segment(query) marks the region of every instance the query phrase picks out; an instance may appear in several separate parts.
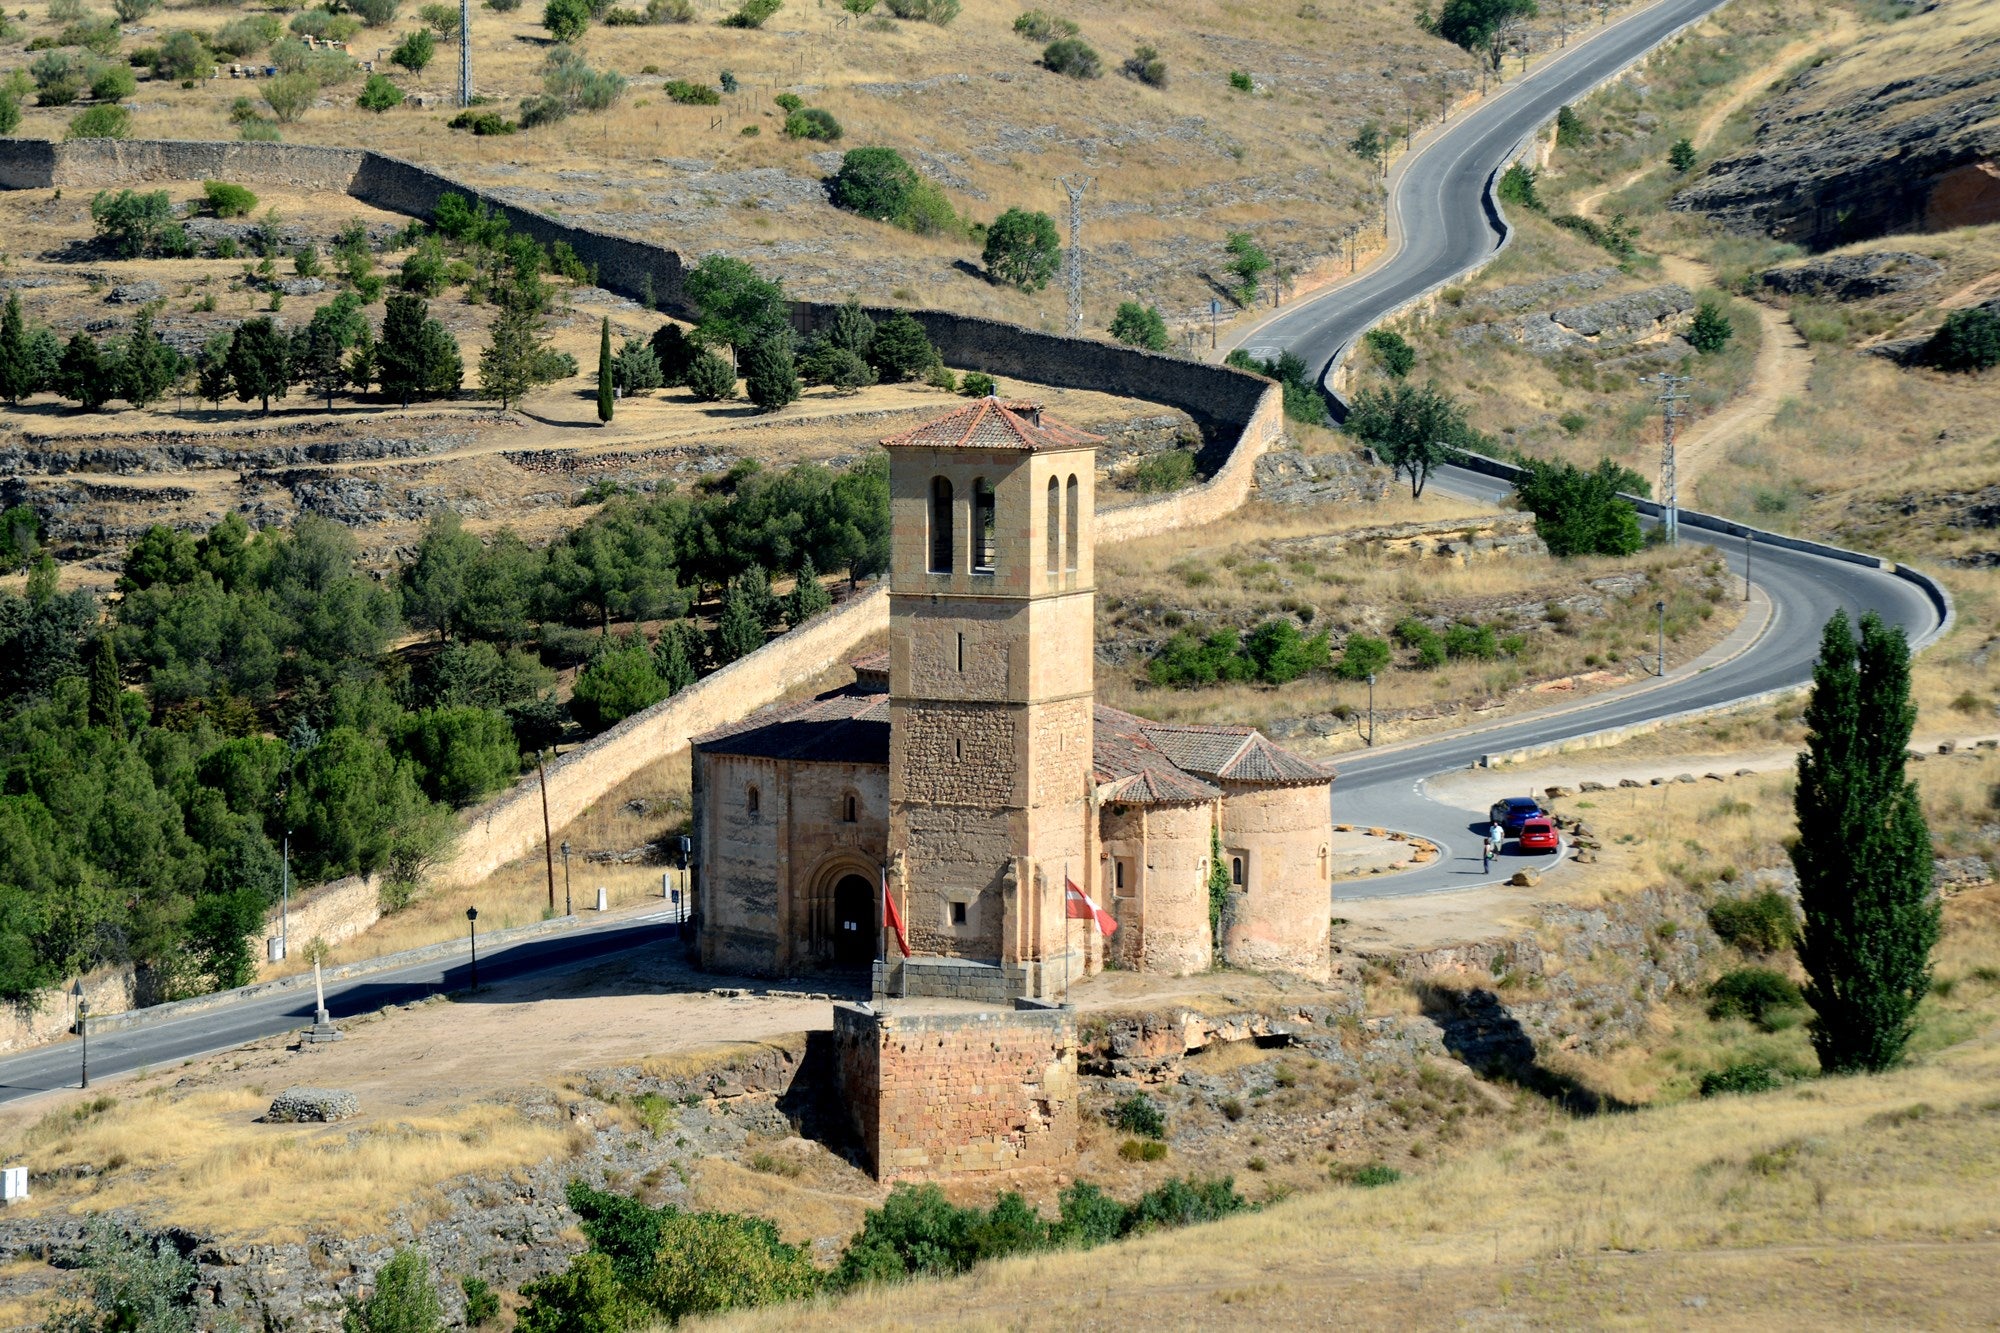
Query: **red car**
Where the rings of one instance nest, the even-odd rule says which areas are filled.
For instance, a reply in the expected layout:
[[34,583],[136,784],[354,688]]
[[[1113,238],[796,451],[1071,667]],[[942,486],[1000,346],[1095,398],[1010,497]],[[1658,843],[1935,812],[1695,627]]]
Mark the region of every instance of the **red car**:
[[1559,836],[1553,822],[1545,817],[1528,819],[1522,824],[1518,840],[1519,849],[1523,852],[1554,852],[1560,850]]

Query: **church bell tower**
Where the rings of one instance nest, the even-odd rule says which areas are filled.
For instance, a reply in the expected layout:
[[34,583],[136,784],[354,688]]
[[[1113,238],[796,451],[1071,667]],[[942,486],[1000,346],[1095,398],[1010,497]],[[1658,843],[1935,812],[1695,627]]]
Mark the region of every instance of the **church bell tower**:
[[890,660],[890,889],[905,923],[913,956],[906,964],[891,940],[877,985],[886,994],[947,994],[1000,1001],[1020,996],[1062,998],[1068,975],[1082,976],[1082,960],[1066,958],[1064,874],[1086,884],[1091,838],[1094,616],[1093,522],[1096,437],[1045,417],[1038,404],[986,398],[889,440],[892,537]]

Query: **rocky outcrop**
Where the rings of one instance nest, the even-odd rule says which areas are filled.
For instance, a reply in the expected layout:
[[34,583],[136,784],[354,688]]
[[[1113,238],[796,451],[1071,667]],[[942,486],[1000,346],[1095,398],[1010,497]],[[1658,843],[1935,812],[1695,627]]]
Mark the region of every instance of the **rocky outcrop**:
[[1705,214],[1731,232],[1766,235],[1818,250],[1899,230],[1924,229],[2000,218],[2000,194],[1989,168],[2000,152],[2000,59],[1989,53],[1951,70],[1891,79],[1872,88],[1821,94],[1821,85],[1842,75],[1842,61],[1807,72],[1762,111],[1754,148],[1712,164],[1703,177],[1670,200],[1672,210]]
[[1264,502],[1297,506],[1379,499],[1386,489],[1390,475],[1387,470],[1354,453],[1310,454],[1294,449],[1267,452],[1255,462],[1256,497]]
[[1765,288],[1785,295],[1815,297],[1843,301],[1863,300],[1923,288],[1933,283],[1944,273],[1944,266],[1932,258],[1905,251],[1881,251],[1873,253],[1820,257],[1801,264],[1767,269],[1760,277]]
[[[1930,357],[1933,330],[1919,335],[1888,340],[1866,346],[1862,350],[1870,355],[1882,358],[1904,366],[1924,365]],[[2000,318],[2000,297],[1983,303],[1976,308],[1996,318]]]
[[1463,347],[1496,336],[1544,355],[1580,350],[1624,348],[1669,331],[1694,305],[1692,294],[1681,284],[1669,283],[1584,304],[1568,306],[1506,320],[1469,324],[1456,331],[1454,337]]
[[286,1090],[273,1099],[264,1118],[267,1123],[323,1123],[347,1119],[357,1114],[359,1107],[355,1094],[344,1090],[309,1087],[294,1087]]

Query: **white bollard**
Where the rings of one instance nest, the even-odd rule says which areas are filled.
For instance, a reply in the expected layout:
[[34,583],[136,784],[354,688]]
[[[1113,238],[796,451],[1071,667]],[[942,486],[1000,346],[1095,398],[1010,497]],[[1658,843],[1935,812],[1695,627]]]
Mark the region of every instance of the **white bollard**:
[[285,942],[283,937],[267,937],[267,958],[270,963],[277,963],[285,960]]
[[608,911],[608,891],[606,887],[600,885],[596,891],[596,909],[599,913]]

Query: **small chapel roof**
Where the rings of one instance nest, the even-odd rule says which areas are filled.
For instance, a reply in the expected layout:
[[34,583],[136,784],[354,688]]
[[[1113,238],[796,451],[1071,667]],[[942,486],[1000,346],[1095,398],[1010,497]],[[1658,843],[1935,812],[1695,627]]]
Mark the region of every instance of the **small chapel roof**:
[[1132,804],[1170,804],[1206,801],[1222,795],[1219,788],[1182,770],[1170,756],[1145,735],[1146,720],[1116,709],[1100,705],[1094,708],[1093,762],[1100,798]]
[[1318,764],[1285,750],[1254,729],[1245,727],[1147,723],[1141,725],[1146,738],[1172,758],[1177,767],[1204,777],[1231,782],[1276,785],[1311,785],[1327,782],[1335,776],[1330,766]]
[[1041,403],[1024,400],[1004,400],[989,396],[881,441],[884,448],[977,449],[1001,449],[1040,452],[1066,451],[1092,447],[1103,439],[1044,415]]
[[886,692],[840,692],[804,702],[773,706],[691,739],[691,743],[707,752],[761,758],[887,765],[889,758],[889,710]]

